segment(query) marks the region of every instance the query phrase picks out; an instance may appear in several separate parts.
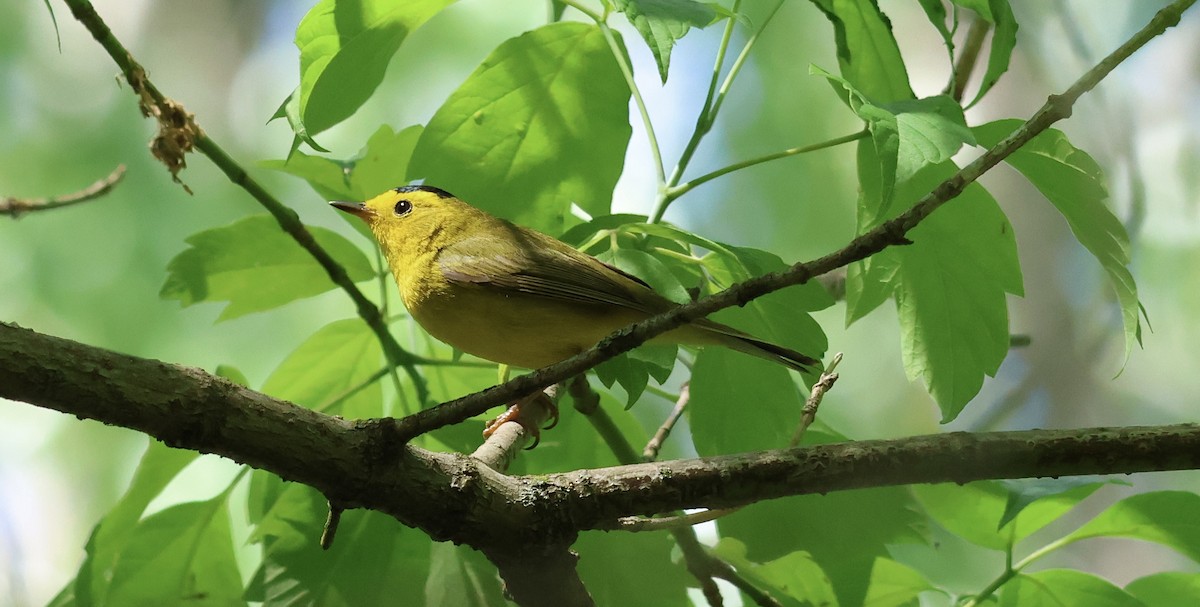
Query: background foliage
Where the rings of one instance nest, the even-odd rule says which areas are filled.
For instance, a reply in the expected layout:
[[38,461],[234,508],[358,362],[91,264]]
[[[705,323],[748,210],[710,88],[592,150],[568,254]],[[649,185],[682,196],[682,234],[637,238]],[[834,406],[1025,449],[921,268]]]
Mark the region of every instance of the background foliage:
[[[330,58],[328,1],[307,13],[289,3],[96,3],[166,94],[184,102],[208,132],[246,162],[264,160],[255,174],[311,224],[356,280],[373,277],[380,262],[371,245],[323,205],[326,199],[364,197],[417,176],[518,221],[557,234],[641,275],[680,300],[706,270],[712,288],[826,252],[929,190],[962,142],[988,144],[1004,131],[995,118],[1025,115],[1148,19],[1149,6],[1022,5],[962,2],[998,22],[983,76],[991,92],[962,116],[939,96],[949,71],[941,31],[927,20],[936,3],[885,6],[900,45],[863,64],[839,65],[835,41],[886,40],[871,24],[834,32],[824,14],[834,3],[787,3],[764,32],[693,164],[691,177],[744,159],[855,132],[864,119],[876,127],[869,146],[851,144],[755,167],[700,186],[671,206],[665,218],[688,232],[620,217],[583,225],[568,201],[590,214],[654,212],[653,159],[607,39],[585,20],[546,26],[547,6],[533,1],[507,11],[469,1],[421,1],[394,13],[368,2],[338,54]],[[1195,316],[1197,125],[1186,109],[1196,93],[1195,15],[1122,68],[1065,123],[1011,161],[1035,186],[1008,169],[989,176],[970,211],[949,206],[921,229],[932,246],[907,247],[852,270],[847,301],[836,305],[815,287],[791,289],[724,315],[724,320],[808,351],[843,350],[842,380],[827,400],[811,440],[887,437],[934,431],[1190,421],[1186,398],[1200,387],[1187,365],[1200,328]],[[334,398],[381,368],[382,352],[342,293],[331,292],[276,307],[332,288],[247,197],[196,156],[182,178],[197,194],[187,197],[144,152],[149,128],[87,33],[60,12],[61,54],[47,12],[37,2],[0,6],[0,69],[10,84],[0,99],[0,188],[9,196],[49,195],[83,187],[123,161],[131,170],[116,192],[94,203],[0,223],[0,317],[43,331],[135,354],[215,369],[279,397],[353,417],[400,413],[418,406],[406,385],[383,381],[339,403]],[[24,405],[1,403],[0,593],[19,605],[44,603],[70,580],[75,603],[131,604],[191,584],[212,603],[300,600],[360,605],[392,591],[437,604],[500,604],[494,568],[470,550],[439,544],[376,513],[350,512],[330,554],[314,546],[325,512],[318,494],[267,475],[168,449],[130,432],[65,419]],[[1196,592],[1195,493],[1143,491],[1193,487],[1190,473],[1139,477],[1132,483],[1002,483],[867,490],[762,503],[704,529],[718,553],[760,586],[793,603],[908,604],[919,591],[929,604],[946,604],[950,593],[978,593],[1004,572],[1003,553],[1014,545],[1017,562],[1046,546],[1063,547],[1003,587],[1002,603],[1023,605],[1087,594],[1103,604],[1174,604]],[[787,373],[733,354],[706,349],[694,358],[690,423],[663,452],[668,457],[773,448],[785,444],[803,396]],[[724,9],[700,6],[666,23],[630,1],[630,24],[614,15],[618,48],[627,50],[668,165],[685,149],[721,37]],[[576,545],[584,578],[600,604],[683,604],[688,580],[667,536],[588,533]],[[671,353],[648,351],[599,369],[605,402],[632,441],[641,444],[667,411],[684,373],[667,378]],[[617,463],[586,422],[570,413],[514,471],[532,473]],[[986,339],[974,370],[912,363],[912,350],[946,337],[944,320],[1030,335],[1030,346],[1009,351]],[[1114,220],[1086,226],[1102,202],[1129,228],[1139,296],[1157,327],[1116,378],[1137,326],[1127,289],[1119,315],[1107,279],[1126,284],[1130,250],[1100,236],[1122,231]],[[431,367],[425,371],[435,400],[453,397],[495,382],[491,368]],[[958,287],[990,303],[985,314],[949,301],[943,309],[912,305],[915,297]],[[392,327],[405,347],[443,359],[453,354],[402,321]],[[426,446],[465,450],[477,441],[478,423],[437,433]],[[768,7],[751,2],[734,33],[731,55],[768,19]],[[1014,39],[1016,55],[1004,79],[995,60]],[[549,96],[496,94],[528,90],[547,77]],[[296,83],[281,120],[262,125]],[[871,281],[899,267],[898,288]],[[325,151],[295,145],[290,125]],[[699,261],[677,262],[694,251],[678,242],[712,251]],[[867,156],[893,145],[897,162]],[[951,285],[920,282],[957,271]],[[912,132],[940,135],[914,148]],[[813,310],[819,328],[794,311]],[[480,149],[503,156],[480,163]],[[650,386],[628,413],[618,411]]]

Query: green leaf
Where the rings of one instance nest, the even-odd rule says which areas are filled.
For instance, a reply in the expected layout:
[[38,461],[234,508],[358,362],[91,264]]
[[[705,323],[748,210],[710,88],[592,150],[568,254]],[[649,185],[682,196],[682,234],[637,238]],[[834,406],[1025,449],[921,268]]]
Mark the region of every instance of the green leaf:
[[105,601],[109,605],[244,605],[242,598],[242,582],[236,563],[225,494],[211,500],[176,505],[145,519],[132,532],[119,557]]
[[887,558],[880,557],[875,559],[871,572],[867,595],[862,607],[914,607],[919,604],[919,593],[936,589],[924,576],[909,567]]
[[786,447],[799,418],[804,401],[786,367],[719,347],[707,347],[700,350],[693,365],[690,389],[691,397],[687,412],[697,451],[702,455],[716,455]]
[[975,144],[974,136],[967,126],[960,106],[951,98],[943,95],[919,99],[906,98],[891,102],[878,103],[848,81],[812,65],[809,72],[824,76],[836,89],[840,87],[846,95],[847,105],[866,123],[871,135],[871,141],[860,141],[858,145],[858,169],[862,190],[859,208],[871,211],[859,219],[860,230],[875,226],[888,211],[896,183],[908,180],[921,169],[948,160],[966,143]]
[[676,606],[692,605],[687,599],[687,588],[695,582],[684,568],[671,561],[673,543],[669,535],[664,533],[648,533],[618,534],[592,531],[583,533],[571,548],[579,554],[579,574],[596,605],[645,605],[650,598],[653,605]]
[[1139,600],[1147,607],[1176,607],[1182,605],[1195,605],[1200,604],[1200,574],[1194,573],[1172,572],[1166,572],[1139,578],[1126,585],[1125,590]]
[[[1039,502],[1044,505],[1056,503],[1062,507],[1055,510],[1054,519],[1071,508],[1084,498],[1090,495],[1105,483],[1090,477],[1070,477],[1057,479],[1033,479],[1001,480],[997,482],[1008,491],[1008,496],[1003,513],[996,528],[1001,528],[1013,520],[1028,507]],[[1032,531],[1028,525],[1023,525],[1023,537]]]
[[[761,502],[718,520],[721,537],[734,537],[746,544],[748,559],[759,562],[767,562],[798,551],[807,551],[831,580],[840,605],[862,605],[867,595],[869,582],[878,557],[888,557],[888,545],[922,540],[914,530],[920,525],[911,496],[903,487],[838,492],[825,495],[808,495]],[[743,411],[743,415],[756,415],[755,411]]]
[[319,133],[349,117],[370,97],[382,80],[390,60],[410,33],[454,0],[408,0],[401,2],[382,0],[321,0],[306,15],[297,28],[295,42],[300,52],[300,88],[293,95],[297,100],[297,136],[303,131],[305,137]]
[[619,248],[597,256],[603,261],[610,264],[643,280],[661,295],[677,303],[686,303],[690,301],[688,293],[680,282],[664,263],[657,258],[639,250],[624,248]]
[[553,235],[563,231],[572,202],[593,216],[608,214],[612,191],[621,172],[631,131],[628,116],[629,90],[599,27],[566,21],[542,27],[502,43],[437,111],[420,137],[408,176],[423,177],[428,184],[444,188],[482,209]]
[[627,354],[621,354],[596,366],[595,370],[597,377],[606,387],[610,388],[618,382],[627,394],[625,409],[631,408],[645,390],[649,379],[649,372],[644,364],[630,358]]
[[999,607],[1062,607],[1068,605],[1076,605],[1092,607],[1142,607],[1142,603],[1110,582],[1094,575],[1075,570],[1055,569],[1029,574],[1020,574],[1003,586],[999,602]]
[[249,382],[245,375],[238,369],[230,365],[222,365],[217,366],[214,372],[215,375],[221,377],[245,387],[249,387]]
[[260,166],[290,174],[303,179],[325,200],[366,200],[388,189],[407,183],[407,167],[418,138],[423,130],[422,126],[410,126],[396,133],[385,124],[377,129],[356,157],[344,160],[308,155],[297,151],[285,160],[270,160],[262,162]]
[[930,23],[935,27],[942,39],[950,54],[951,62],[953,64],[953,51],[954,45],[953,38],[953,34],[947,26],[947,15],[945,7],[942,0],[919,0],[919,3],[924,11]]
[[951,97],[941,95],[920,99],[899,101],[882,106],[896,116],[899,139],[897,158],[896,181],[906,181],[922,168],[949,160],[965,143],[974,145],[975,139],[965,120],[961,107]]
[[850,83],[869,98],[879,103],[885,103],[914,97],[908,81],[907,71],[891,29],[891,23],[879,8],[876,0],[812,0],[831,22],[834,28],[840,73]]
[[975,11],[980,17],[993,25],[992,41],[989,53],[988,65],[976,96],[967,107],[971,107],[978,103],[1008,69],[1013,49],[1015,48],[1018,25],[1007,0],[951,0],[956,4]]
[[747,559],[747,548],[742,542],[731,538],[722,538],[711,552],[731,565],[754,585],[772,594],[792,599],[804,605],[816,605],[834,607],[838,606],[838,598],[827,575],[809,553],[801,551],[793,552],[766,563],[757,563]]
[[[1012,227],[994,199],[979,184],[971,184],[958,198],[940,209],[907,234],[915,244],[898,249],[899,264],[895,294],[902,335],[902,349],[906,371],[910,379],[922,378],[942,411],[944,423],[952,420],[981,388],[984,375],[994,376],[1007,353],[1009,345],[1006,293],[1021,294],[1023,290]],[[922,171],[902,186],[897,201],[915,201],[954,172],[953,164],[944,163]]]
[[[1013,494],[1002,484],[991,480],[960,485],[951,484],[921,485],[912,487],[912,492],[924,511],[941,526],[952,533],[976,545],[1002,551],[1026,538],[1068,512],[1105,483],[1092,481],[1085,484],[1062,483],[1062,491],[1055,492],[1048,487],[1042,489],[1040,495],[1034,496],[1039,491],[1031,487],[1026,487],[1024,497],[1029,501],[1024,507],[1017,509],[1012,506]],[[1042,481],[1052,485],[1055,481]]]
[[329,201],[340,200],[352,200],[356,198],[349,183],[348,174],[350,167],[347,163],[333,159],[307,154],[298,151],[292,153],[284,160],[273,159],[260,162],[259,167],[286,173],[303,179],[324,199]]
[[186,466],[199,457],[199,452],[172,448],[152,439],[141,459],[125,494],[97,525],[88,541],[86,548],[87,557],[82,566],[75,585],[75,594],[81,605],[97,603],[107,594],[113,570],[119,555],[129,540],[132,532],[147,507]]
[[246,593],[247,599],[262,602],[267,607],[289,605],[379,605],[382,597],[420,597],[429,574],[429,553],[432,543],[425,534],[398,524],[390,517],[374,511],[354,510],[344,512],[333,544],[329,550],[322,550],[316,540],[320,537],[326,516],[325,499],[311,487],[278,481],[277,477],[263,473],[256,484],[271,486],[251,493],[266,502],[256,507],[267,510],[250,538],[252,543],[263,543],[264,561],[250,581]]
[[618,11],[623,12],[648,45],[658,65],[661,79],[664,84],[667,80],[671,51],[676,41],[680,39],[693,27],[702,28],[714,22],[718,15],[713,7],[691,0],[616,0],[615,5]]
[[846,285],[846,326],[864,317],[892,296],[894,292],[899,268],[898,251],[887,249],[860,262],[855,262],[848,267]]
[[[195,233],[185,241],[192,246],[178,255],[168,265],[168,276],[160,292],[162,298],[179,300],[184,307],[203,301],[229,301],[217,320],[226,320],[250,313],[270,309],[299,299],[316,295],[335,288],[324,269],[267,215],[253,215],[226,226]],[[308,227],[309,232],[328,253],[345,268],[350,278],[355,282],[373,278],[374,272],[360,249],[335,232],[324,228]]]
[[[382,349],[375,335],[360,318],[335,321],[320,329],[294,350],[266,380],[262,392],[312,408],[327,407],[333,400],[361,384],[380,369],[384,362]],[[321,410],[354,419],[383,416],[381,387],[376,381],[333,408]]]
[[473,607],[509,607],[513,604],[505,600],[501,582],[496,574],[496,568],[479,552],[467,546],[456,546],[449,543],[436,543],[431,546],[429,572],[425,585],[425,605],[459,605]]
[[1195,514],[1200,511],[1200,494],[1180,491],[1160,491],[1131,496],[1114,504],[1083,526],[1064,538],[1065,543],[1096,537],[1124,537],[1158,543],[1173,548],[1200,564],[1200,520]]
[[[1103,203],[1108,196],[1101,168],[1089,155],[1073,146],[1062,132],[1052,129],[1041,133],[1005,160],[1023,174],[1064,216],[1077,240],[1102,264],[1116,293],[1122,314],[1125,336],[1125,357],[1127,361],[1135,342],[1141,343],[1140,312],[1136,283],[1127,267],[1131,260],[1129,237],[1123,225]],[[992,147],[1024,124],[1018,120],[1000,120],[973,129],[981,146]]]

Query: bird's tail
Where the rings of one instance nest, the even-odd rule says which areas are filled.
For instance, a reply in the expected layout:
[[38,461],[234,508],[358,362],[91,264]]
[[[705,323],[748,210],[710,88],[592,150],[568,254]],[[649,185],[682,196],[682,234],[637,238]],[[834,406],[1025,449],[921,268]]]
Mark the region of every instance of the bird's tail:
[[823,366],[820,361],[794,350],[763,340],[728,326],[711,321],[700,323],[694,323],[713,338],[714,342],[738,351],[778,363],[801,372],[818,372],[822,370]]

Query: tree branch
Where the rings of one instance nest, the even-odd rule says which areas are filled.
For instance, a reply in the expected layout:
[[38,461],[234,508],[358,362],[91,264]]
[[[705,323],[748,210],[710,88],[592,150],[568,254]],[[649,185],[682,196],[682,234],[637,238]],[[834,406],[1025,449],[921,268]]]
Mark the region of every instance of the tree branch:
[[396,433],[406,440],[442,426],[461,422],[498,405],[532,393],[551,384],[566,380],[639,345],[654,337],[725,308],[740,305],[786,287],[805,283],[812,278],[869,257],[891,246],[909,243],[906,234],[937,209],[960,194],[982,175],[1053,124],[1071,115],[1073,105],[1079,97],[1093,88],[1117,66],[1152,39],[1178,23],[1181,13],[1192,5],[1196,0],[1178,0],[1157,13],[1145,27],[1084,75],[1062,94],[1050,96],[1042,107],[1020,128],[935,188],[904,213],[855,238],[846,247],[818,259],[796,264],[785,270],[764,275],[736,284],[721,292],[628,326],[615,332],[590,349],[565,360],[484,390],[450,401],[399,420],[375,420],[379,426],[393,426]]
[[531,591],[524,574],[538,571],[538,587],[557,588],[561,596],[579,596],[569,547],[580,530],[610,528],[619,517],[701,507],[735,507],[777,497],[912,483],[963,482],[982,479],[1111,474],[1200,468],[1200,425],[929,435],[896,440],[854,442],[527,477],[504,476],[469,456],[431,452],[401,443],[388,426],[336,418],[281,401],[195,369],[125,355],[0,323],[0,396],[141,431],[172,446],[215,454],[312,486],[341,508],[371,508],[424,531],[435,540],[465,543],[488,554],[511,585]]
[[73,205],[95,199],[109,192],[123,177],[126,170],[125,165],[118,165],[109,175],[81,190],[69,194],[45,198],[27,199],[22,199],[11,197],[0,197],[0,215],[8,215],[15,219],[25,212],[36,211],[41,211]]

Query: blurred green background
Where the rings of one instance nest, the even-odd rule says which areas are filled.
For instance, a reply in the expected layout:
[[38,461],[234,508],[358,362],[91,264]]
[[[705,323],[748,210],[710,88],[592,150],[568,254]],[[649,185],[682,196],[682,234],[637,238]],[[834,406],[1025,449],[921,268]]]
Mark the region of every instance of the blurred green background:
[[[113,62],[61,5],[53,3],[62,39],[60,52],[50,16],[41,1],[0,2],[0,196],[39,197],[78,191],[124,163],[129,172],[113,193],[84,205],[0,220],[0,320],[118,351],[214,370],[217,364],[234,364],[257,387],[286,354],[321,325],[355,313],[347,297],[336,291],[273,311],[213,324],[221,306],[206,304],[186,309],[158,298],[168,261],[183,249],[186,236],[261,211],[256,203],[195,154],[180,177],[195,193],[189,197],[147,153],[154,126],[141,117]],[[1154,330],[1122,371],[1119,319],[1097,263],[1073,240],[1065,223],[1019,175],[1001,168],[983,180],[1015,223],[1028,296],[1011,300],[1012,331],[1030,336],[1032,345],[1015,351],[950,430],[1171,423],[1196,420],[1200,375],[1195,372],[1200,331],[1200,152],[1200,19],[1193,13],[1175,30],[1150,45],[1082,101],[1062,128],[1110,172],[1114,208],[1133,230],[1135,275]],[[164,93],[194,112],[200,125],[307,223],[333,227],[367,247],[302,181],[255,167],[255,163],[285,156],[292,136],[284,122],[265,122],[298,81],[293,30],[311,3],[283,1],[99,0],[95,7]],[[43,604],[74,574],[91,526],[119,495],[146,440],[143,435],[0,400],[0,605]],[[845,147],[748,169],[701,187],[673,205],[666,219],[717,240],[774,251],[791,263],[839,248],[852,234],[855,187],[852,147]],[[809,3],[790,2],[768,29],[691,167],[693,176],[741,159],[853,132],[859,128],[822,78],[808,76],[809,64],[835,68],[829,24]],[[317,138],[339,158],[352,157],[381,123],[399,128],[424,122],[497,43],[547,21],[547,2],[461,0],[420,28],[402,47],[376,97],[351,119]],[[987,100],[967,113],[970,123],[1033,113],[1048,93],[1059,91],[1146,21],[1160,3],[1107,0],[1100,2],[1016,2],[1020,36],[1012,68]],[[845,352],[841,380],[820,411],[823,420],[854,438],[891,437],[937,431],[937,413],[923,387],[904,378],[894,309],[887,305],[848,329],[841,305],[816,315],[830,337],[831,350]],[[685,37],[673,56],[670,82],[662,87],[650,54],[629,29],[623,30],[666,157],[672,163],[687,140],[707,85],[719,27]],[[915,3],[886,2],[919,96],[938,94],[946,78],[945,50]],[[613,211],[647,213],[656,191],[641,126],[635,120],[633,139]],[[229,478],[233,465],[209,456],[164,501],[208,495],[209,481]],[[1141,477],[1137,488],[1196,486],[1196,473]],[[1139,565],[1153,571],[1168,554],[1139,545],[1148,555]],[[1100,566],[1113,557],[1101,549],[1087,556]],[[1117,571],[1117,579],[1136,578],[1136,567]]]

